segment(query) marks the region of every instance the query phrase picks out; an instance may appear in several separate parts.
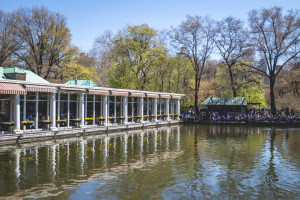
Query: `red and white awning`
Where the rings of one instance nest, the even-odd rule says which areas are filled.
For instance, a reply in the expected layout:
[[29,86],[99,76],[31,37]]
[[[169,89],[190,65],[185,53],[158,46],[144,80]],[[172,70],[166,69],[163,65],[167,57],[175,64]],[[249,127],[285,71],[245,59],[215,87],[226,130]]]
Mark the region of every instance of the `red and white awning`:
[[94,95],[109,95],[109,91],[101,90],[95,90],[89,89],[89,94]]
[[157,94],[146,94],[147,98],[159,98],[159,95]]
[[160,98],[167,99],[171,98],[171,96],[169,95],[160,95]]
[[143,93],[131,93],[131,97],[145,97],[145,94]]
[[66,87],[60,87],[61,90],[71,91],[75,91],[82,92],[86,91],[86,90],[82,88],[78,88]]
[[122,92],[112,91],[111,94],[113,96],[128,96],[128,92]]
[[8,83],[0,83],[0,94],[13,94],[26,95],[27,93],[27,92],[22,86],[18,84]]
[[54,87],[45,86],[31,85],[25,85],[27,91],[34,92],[43,92],[56,93],[56,88]]
[[172,95],[172,99],[181,99],[181,96]]

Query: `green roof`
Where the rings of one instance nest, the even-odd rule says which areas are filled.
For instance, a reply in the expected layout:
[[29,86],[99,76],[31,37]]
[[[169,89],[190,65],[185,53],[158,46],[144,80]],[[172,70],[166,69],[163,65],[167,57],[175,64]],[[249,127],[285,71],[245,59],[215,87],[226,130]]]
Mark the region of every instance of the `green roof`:
[[209,97],[209,98],[202,102],[201,105],[214,106],[247,106],[247,102],[245,97]]
[[93,87],[100,87],[92,81],[88,79],[78,79],[77,82],[77,84],[75,84],[75,80],[70,80],[65,83],[65,84],[70,85],[86,86]]
[[5,77],[5,74],[17,73],[21,73],[26,74],[26,82],[39,83],[49,83],[48,81],[39,76],[33,72],[29,70],[22,69],[17,67],[0,67],[0,80],[7,79],[7,77]]
[[21,69],[17,67],[4,67],[3,69],[3,73],[6,73],[4,74],[9,73],[20,73],[24,74],[25,73],[24,70]]
[[38,83],[50,83],[50,82],[44,79],[33,72],[29,70],[23,70],[26,74],[26,80],[27,82]]

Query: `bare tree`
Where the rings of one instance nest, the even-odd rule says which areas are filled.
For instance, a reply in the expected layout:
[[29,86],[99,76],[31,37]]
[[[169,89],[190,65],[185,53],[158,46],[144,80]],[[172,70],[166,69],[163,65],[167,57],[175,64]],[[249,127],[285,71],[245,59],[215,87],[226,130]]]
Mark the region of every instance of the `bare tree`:
[[258,59],[255,65],[250,66],[258,71],[257,72],[268,77],[270,88],[271,110],[273,114],[276,114],[276,109],[274,89],[276,78],[285,66],[294,59],[296,59],[300,52],[299,44],[300,34],[300,21],[299,10],[289,10],[286,15],[282,15],[282,8],[278,7],[274,7],[269,9],[253,10],[249,13],[250,38],[258,53]]
[[177,48],[183,47],[180,53],[188,58],[190,62],[193,67],[195,74],[194,73],[195,86],[194,90],[195,104],[195,109],[198,110],[198,98],[200,86],[201,79],[203,72],[204,67],[212,52],[213,48],[215,33],[213,25],[213,21],[207,17],[203,18],[199,16],[187,16],[187,19],[180,24],[177,28],[172,28],[172,32],[170,34],[171,42],[173,47],[179,49]]
[[[12,20],[11,15],[12,14],[4,13],[4,12],[0,10],[0,65],[1,67],[6,60],[7,62],[7,59],[12,57],[13,53],[17,50],[19,46],[16,40],[15,33],[16,29],[14,20]],[[9,65],[11,65],[12,64],[10,60]]]
[[89,54],[89,55],[93,57],[95,61],[95,65],[98,73],[100,77],[100,85],[107,85],[107,81],[106,72],[112,65],[114,61],[114,44],[115,42],[113,33],[111,31],[107,30],[102,34],[95,39],[93,46],[93,48]]
[[[243,58],[249,57],[248,53],[252,53],[248,49],[246,33],[243,27],[243,24],[241,20],[231,17],[227,17],[221,21],[217,22],[216,32],[217,32],[215,40],[216,46],[221,56],[224,63],[227,68],[230,79],[230,83],[233,95],[235,98],[237,95],[237,87],[240,87],[235,80],[239,77],[239,73],[236,69],[236,67],[234,71],[233,66],[243,61]],[[245,84],[249,83],[255,80],[250,79],[242,84]]]
[[65,18],[64,16],[58,13],[50,12],[46,7],[39,8],[21,8],[14,12],[13,16],[17,23],[17,27],[16,36],[19,38],[20,42],[19,44],[21,48],[15,53],[27,68],[46,79],[48,78],[54,65],[58,65],[61,60],[69,54],[67,50],[70,44],[71,37],[70,30],[67,28]]

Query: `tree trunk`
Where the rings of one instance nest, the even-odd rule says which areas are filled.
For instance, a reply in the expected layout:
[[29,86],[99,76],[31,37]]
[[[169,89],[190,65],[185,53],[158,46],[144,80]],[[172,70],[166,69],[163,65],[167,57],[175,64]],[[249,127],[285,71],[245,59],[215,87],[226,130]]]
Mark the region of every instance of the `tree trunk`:
[[271,107],[271,111],[273,115],[276,115],[276,107],[275,100],[274,89],[275,81],[272,76],[271,78],[270,76],[270,91]]
[[233,91],[233,97],[236,97],[237,96],[236,91],[236,89],[234,85],[233,75],[232,72],[231,67],[229,67],[229,71],[231,83],[232,93]]
[[195,103],[194,107],[197,114],[198,110],[198,98],[199,84],[198,83],[199,79],[197,75],[197,74],[196,72],[195,79]]

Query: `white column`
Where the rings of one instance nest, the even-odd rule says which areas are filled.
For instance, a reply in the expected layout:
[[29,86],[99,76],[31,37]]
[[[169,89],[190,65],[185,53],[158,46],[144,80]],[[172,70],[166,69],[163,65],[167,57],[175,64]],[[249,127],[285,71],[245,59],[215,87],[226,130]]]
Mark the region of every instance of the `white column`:
[[36,125],[36,129],[38,129],[38,92],[36,92],[36,101],[35,114],[35,119],[36,117],[35,121]]
[[84,101],[85,93],[81,93],[80,98],[80,102],[79,107],[80,105],[79,110],[79,119],[81,120],[80,125],[81,129],[82,128],[86,127],[84,125],[84,120],[85,122],[84,117],[85,110],[84,107]]
[[[110,96],[107,96],[107,116],[110,116]],[[109,123],[109,120],[108,121]]]
[[124,123],[128,123],[128,96],[125,96],[123,99],[123,114],[125,118],[124,121]]
[[[85,94],[85,100],[84,109],[85,113],[84,111],[85,115],[84,113],[84,118],[88,118],[87,111],[87,103],[88,105],[87,99],[87,95],[89,94]],[[84,124],[87,125],[87,124],[86,120]]]
[[56,128],[56,93],[51,93],[50,96],[50,112],[51,128],[50,126],[51,130],[55,130]]
[[154,107],[153,112],[155,113],[153,113],[155,117],[155,119],[153,120],[157,121],[157,98],[155,98],[154,101]]
[[180,115],[180,99],[177,99],[177,114]]
[[26,95],[24,95],[23,100],[23,121],[26,121]]
[[50,116],[49,107],[49,93],[47,93],[46,97],[47,95],[47,112],[46,117],[47,115],[46,119],[49,120],[50,120]]
[[57,113],[57,119],[60,120],[60,91],[58,94],[58,100]]
[[170,101],[169,97],[167,100],[166,98],[166,106],[164,107],[166,107],[167,121],[169,121],[169,107],[170,103],[169,99]]
[[79,118],[79,103],[77,103],[81,100],[79,100],[80,98],[78,94],[76,94],[76,118]]
[[131,97],[132,104],[131,102],[132,110],[132,117],[134,117],[134,97]]
[[[26,95],[24,95],[23,100],[23,121],[26,121]],[[23,128],[23,130],[26,130],[26,125],[24,125]]]
[[[10,104],[10,114],[11,112],[9,121],[12,122],[14,118],[14,109],[13,102],[14,104],[13,100],[14,101],[11,97]],[[10,96],[12,96],[11,94]]]
[[162,99],[160,97],[159,102],[160,106],[159,113],[161,116],[162,105],[161,107],[162,104],[161,103]]
[[147,106],[147,115],[149,115],[149,98],[146,99],[147,103],[146,108]]
[[107,125],[108,123],[108,96],[106,95],[104,96],[103,97],[103,102],[102,100],[103,104],[103,116],[105,119],[104,124]]
[[116,121],[117,114],[116,111],[117,111],[116,108],[116,99],[117,99],[115,95],[114,98],[114,115],[115,119],[114,120],[114,124]]
[[93,95],[93,125],[95,125],[95,95]]
[[68,91],[68,95],[67,110],[67,127],[71,126],[70,125],[70,94]]
[[14,128],[14,132],[18,134],[19,133],[21,132],[20,127],[20,96],[21,95],[18,94],[14,95],[14,121],[15,123]]
[[99,117],[103,117],[103,111],[102,113],[103,109],[103,105],[102,107],[103,101],[103,96],[100,96],[100,112]]
[[144,111],[144,98],[142,97],[140,97],[140,110],[141,122],[145,121],[144,120],[143,109]]

